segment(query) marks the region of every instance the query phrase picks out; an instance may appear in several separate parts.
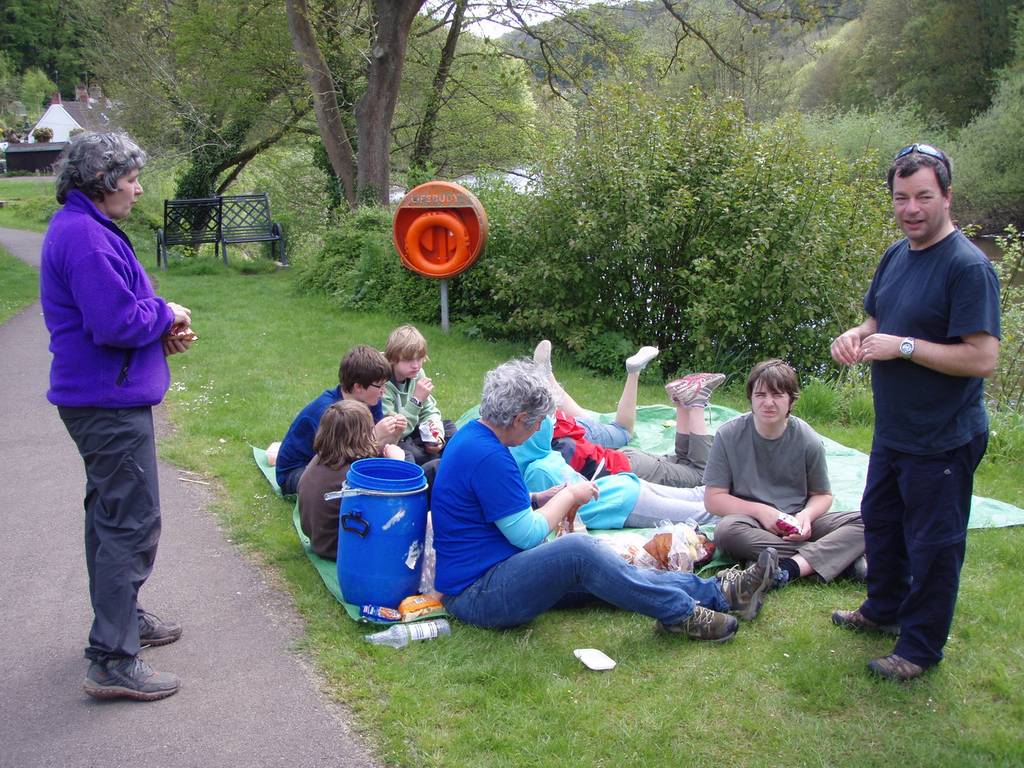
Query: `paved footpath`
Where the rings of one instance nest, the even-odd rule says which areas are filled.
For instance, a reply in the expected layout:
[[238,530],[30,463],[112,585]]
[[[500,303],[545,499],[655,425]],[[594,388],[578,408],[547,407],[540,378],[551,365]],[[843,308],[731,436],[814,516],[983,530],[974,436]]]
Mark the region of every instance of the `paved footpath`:
[[[153,667],[178,674],[183,682],[179,694],[158,702],[93,701],[81,689],[87,663],[82,655],[91,618],[82,540],[84,472],[81,461],[54,408],[45,400],[50,354],[38,302],[0,326],[0,518],[5,532],[0,536],[0,667],[3,677],[0,699],[0,768],[155,767],[232,768],[379,765],[348,726],[349,716],[322,693],[315,675],[292,650],[303,629],[289,599],[225,539],[208,507],[208,488],[179,480],[181,473],[161,462],[160,481],[163,531],[155,569],[141,595],[147,609],[180,620],[185,634],[176,644],[142,651]],[[0,245],[37,267],[42,235],[0,228]]]

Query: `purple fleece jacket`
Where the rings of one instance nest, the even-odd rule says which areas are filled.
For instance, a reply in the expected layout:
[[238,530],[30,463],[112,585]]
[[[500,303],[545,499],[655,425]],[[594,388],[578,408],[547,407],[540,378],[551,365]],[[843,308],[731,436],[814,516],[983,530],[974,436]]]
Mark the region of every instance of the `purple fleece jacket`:
[[155,295],[151,283],[135,255],[127,236],[80,191],[70,190],[65,204],[52,218],[43,243],[40,274],[40,294],[45,323],[50,333],[51,369],[47,399],[57,406],[118,408],[154,405],[161,401],[169,385],[169,371],[161,342],[175,316],[164,300]]

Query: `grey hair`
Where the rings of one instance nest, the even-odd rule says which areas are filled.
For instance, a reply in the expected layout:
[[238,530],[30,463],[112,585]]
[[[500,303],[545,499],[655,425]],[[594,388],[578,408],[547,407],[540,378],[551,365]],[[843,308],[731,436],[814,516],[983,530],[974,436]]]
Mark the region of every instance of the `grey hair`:
[[529,423],[536,423],[552,413],[555,407],[554,398],[543,373],[530,359],[513,359],[486,373],[480,407],[480,418],[491,425],[505,427],[511,426],[518,414],[525,412]]
[[57,169],[56,198],[58,203],[64,204],[70,191],[76,188],[92,200],[102,200],[105,193],[116,191],[118,180],[132,171],[143,168],[147,158],[146,153],[124,133],[85,133],[73,137],[62,155]]

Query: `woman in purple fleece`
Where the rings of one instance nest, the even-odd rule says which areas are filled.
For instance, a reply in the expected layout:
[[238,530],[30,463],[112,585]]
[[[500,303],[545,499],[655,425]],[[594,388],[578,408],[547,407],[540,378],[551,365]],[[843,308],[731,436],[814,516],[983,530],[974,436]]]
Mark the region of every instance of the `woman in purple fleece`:
[[138,657],[141,646],[165,645],[181,637],[181,627],[142,610],[137,604],[138,591],[152,570],[161,528],[156,455],[151,407],[161,401],[170,383],[166,355],[186,351],[195,338],[190,328],[190,310],[157,297],[126,236],[114,222],[126,218],[143,190],[137,179],[147,155],[125,135],[95,132],[74,138],[62,159],[56,186],[56,200],[64,206],[51,219],[42,249],[40,287],[41,301],[53,356],[48,394],[84,460],[87,481],[85,500],[85,549],[94,618],[85,655],[91,662],[83,687],[91,697],[154,700],[175,694],[180,683],[175,675],[156,672]]

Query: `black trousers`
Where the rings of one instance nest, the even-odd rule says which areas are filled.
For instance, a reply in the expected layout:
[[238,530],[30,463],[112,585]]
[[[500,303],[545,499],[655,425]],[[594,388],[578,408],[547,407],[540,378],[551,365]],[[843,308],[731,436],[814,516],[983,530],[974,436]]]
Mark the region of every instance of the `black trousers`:
[[868,566],[867,599],[859,610],[869,620],[883,624],[900,624],[900,634],[893,652],[927,669],[943,659],[943,650],[952,624],[965,552],[974,473],[987,448],[988,433],[982,433],[963,446],[937,454],[925,456],[908,454],[881,446],[872,446],[862,508]]
[[85,500],[85,553],[94,618],[85,655],[92,660],[136,655],[139,651],[138,592],[152,571],[161,529],[156,453],[152,413],[149,407],[120,409],[59,407],[59,414],[83,459],[87,479]]

